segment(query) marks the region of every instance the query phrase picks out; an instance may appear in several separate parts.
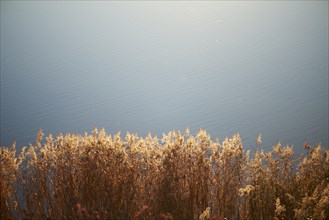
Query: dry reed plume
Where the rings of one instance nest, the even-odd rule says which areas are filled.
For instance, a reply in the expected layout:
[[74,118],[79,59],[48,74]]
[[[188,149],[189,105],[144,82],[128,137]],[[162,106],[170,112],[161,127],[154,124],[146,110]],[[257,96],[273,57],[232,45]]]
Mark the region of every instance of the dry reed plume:
[[123,140],[119,134],[112,136],[101,130],[94,129],[92,134],[61,134],[54,138],[50,134],[44,141],[42,131],[38,132],[35,146],[23,147],[17,153],[15,144],[10,148],[2,147],[0,156],[1,166],[1,176],[0,203],[1,219],[173,219],[244,219],[329,219],[329,150],[320,146],[312,147],[305,142],[305,155],[296,160],[292,146],[282,146],[278,142],[269,153],[258,149],[262,141],[261,135],[257,138],[256,151],[253,155],[243,149],[240,135],[235,135],[231,138],[225,138],[222,142],[212,141],[208,133],[201,129],[196,136],[190,135],[188,128],[185,133],[171,131],[160,140],[149,135],[144,138],[139,137],[135,134],[127,133]]

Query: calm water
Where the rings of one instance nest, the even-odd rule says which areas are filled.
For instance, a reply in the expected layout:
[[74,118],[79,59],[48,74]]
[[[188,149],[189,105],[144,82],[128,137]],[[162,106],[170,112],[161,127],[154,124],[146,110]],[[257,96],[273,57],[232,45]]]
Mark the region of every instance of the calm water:
[[196,2],[97,2],[71,1],[23,2],[1,2],[1,144],[9,146],[14,139],[20,146],[34,142],[38,128],[42,128],[44,133],[75,132],[91,131],[94,126],[105,127],[109,133],[132,131],[144,136],[149,132],[158,136],[173,129],[185,130],[188,126],[194,134],[200,128],[204,128],[214,137],[222,138],[240,132],[246,146],[253,145],[260,131],[264,139],[263,147],[271,147],[278,139],[284,144],[292,144],[301,152],[305,137],[313,144],[320,142],[327,147],[328,143],[328,2],[297,1],[283,2]]

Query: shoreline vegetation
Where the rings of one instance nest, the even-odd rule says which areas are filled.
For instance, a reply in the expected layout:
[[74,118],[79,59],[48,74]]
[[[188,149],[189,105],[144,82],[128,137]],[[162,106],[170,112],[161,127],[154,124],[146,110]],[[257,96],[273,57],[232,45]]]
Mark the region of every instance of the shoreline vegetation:
[[190,135],[188,128],[185,132],[171,131],[160,139],[150,135],[143,138],[129,132],[123,139],[119,133],[115,135],[107,134],[103,128],[99,131],[95,128],[92,133],[59,135],[53,138],[50,133],[45,139],[41,130],[38,132],[35,145],[19,148],[21,152],[16,152],[15,143],[11,148],[1,147],[1,160],[0,219],[138,219],[142,220],[161,219],[171,219],[180,220],[187,219],[214,220],[235,219],[329,219],[329,149],[304,143],[305,155],[296,158],[292,146],[282,146],[279,142],[268,152],[261,149],[262,138],[260,134],[256,141],[256,151],[251,155],[250,151],[243,149],[241,137],[237,134],[221,141],[213,141],[205,130],[200,130],[196,136]]

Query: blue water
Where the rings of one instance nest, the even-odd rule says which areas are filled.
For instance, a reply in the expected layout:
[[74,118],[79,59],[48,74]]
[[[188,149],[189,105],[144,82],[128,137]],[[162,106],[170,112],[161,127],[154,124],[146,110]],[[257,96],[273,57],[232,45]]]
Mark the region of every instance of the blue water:
[[194,134],[201,128],[206,129],[213,138],[217,137],[221,140],[236,133],[240,133],[246,146],[252,148],[260,131],[264,139],[263,147],[269,148],[279,140],[284,144],[293,144],[298,152],[302,152],[305,137],[312,145],[321,142],[324,147],[328,147],[328,1],[250,2],[213,2],[133,2],[49,1],[43,2],[1,1],[1,145],[9,146],[15,139],[18,145],[33,144],[38,128],[42,128],[44,133],[89,132],[95,127],[103,127],[111,133],[130,131],[144,136],[149,132],[159,136],[173,129],[182,130],[189,127]]

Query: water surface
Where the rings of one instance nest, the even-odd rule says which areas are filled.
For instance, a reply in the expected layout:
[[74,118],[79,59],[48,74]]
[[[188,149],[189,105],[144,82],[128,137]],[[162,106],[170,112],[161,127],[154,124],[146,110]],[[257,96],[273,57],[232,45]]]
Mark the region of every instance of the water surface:
[[327,147],[328,143],[328,1],[292,1],[286,2],[266,1],[228,2],[221,1],[197,2],[95,2],[83,1],[1,2],[1,144],[8,146],[15,139],[20,146],[34,142],[38,128],[42,128],[44,133],[75,132],[91,131],[93,127],[104,127],[110,133],[130,131],[144,136],[149,132],[159,136],[173,129],[182,130],[189,127],[194,134],[201,128],[205,129],[214,137],[223,138],[239,132],[246,146],[254,145],[258,132],[262,133],[264,140],[263,147],[271,147],[278,139],[284,144],[293,144],[299,152],[306,137],[313,144],[320,142]]

